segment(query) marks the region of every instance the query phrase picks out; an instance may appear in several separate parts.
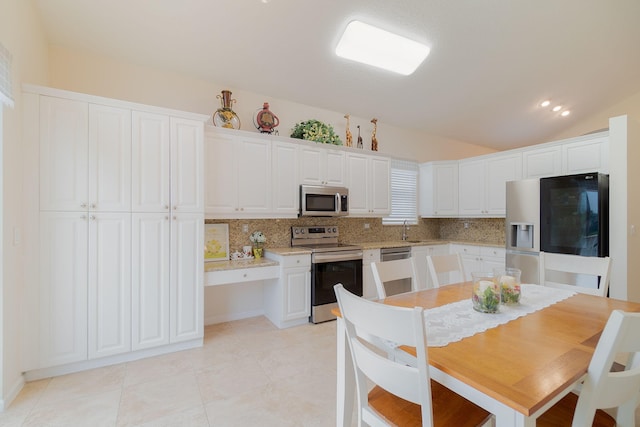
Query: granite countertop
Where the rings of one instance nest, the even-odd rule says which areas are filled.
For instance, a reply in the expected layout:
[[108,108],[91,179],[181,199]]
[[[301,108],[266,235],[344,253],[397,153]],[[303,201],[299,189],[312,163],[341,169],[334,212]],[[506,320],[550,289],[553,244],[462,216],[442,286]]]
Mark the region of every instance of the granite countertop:
[[350,243],[361,247],[365,250],[388,248],[401,247],[423,246],[428,245],[434,245],[454,243],[455,244],[463,244],[480,246],[497,247],[504,248],[504,244],[482,242],[460,241],[439,240],[434,240],[413,241],[411,240],[405,241],[400,240],[394,241],[362,242],[356,242]]
[[311,254],[312,252],[310,249],[297,247],[283,247],[279,248],[265,248],[265,251],[268,252],[274,253],[274,254],[283,256],[302,255]]
[[205,262],[204,269],[205,273],[218,271],[231,270],[250,268],[255,268],[279,265],[278,262],[263,257],[258,259],[253,258],[251,259],[245,259],[225,261]]

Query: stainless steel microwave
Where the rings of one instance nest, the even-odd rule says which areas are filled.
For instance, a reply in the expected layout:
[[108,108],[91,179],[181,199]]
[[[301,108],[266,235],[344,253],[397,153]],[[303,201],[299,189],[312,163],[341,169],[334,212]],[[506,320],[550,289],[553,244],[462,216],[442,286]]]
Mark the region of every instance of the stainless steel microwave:
[[343,187],[324,186],[316,185],[300,185],[300,209],[299,216],[324,216],[329,217],[344,216],[348,216],[348,189]]

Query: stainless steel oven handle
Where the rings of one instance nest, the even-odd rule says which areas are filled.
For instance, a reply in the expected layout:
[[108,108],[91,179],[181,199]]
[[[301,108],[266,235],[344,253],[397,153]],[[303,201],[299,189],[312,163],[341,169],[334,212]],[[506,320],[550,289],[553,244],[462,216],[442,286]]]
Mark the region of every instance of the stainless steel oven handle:
[[360,251],[346,251],[338,253],[314,253],[312,257],[312,263],[326,263],[331,262],[342,261],[361,260],[363,257],[363,253],[360,249]]
[[341,207],[341,200],[340,193],[336,193],[335,196],[335,212],[336,214],[340,213]]

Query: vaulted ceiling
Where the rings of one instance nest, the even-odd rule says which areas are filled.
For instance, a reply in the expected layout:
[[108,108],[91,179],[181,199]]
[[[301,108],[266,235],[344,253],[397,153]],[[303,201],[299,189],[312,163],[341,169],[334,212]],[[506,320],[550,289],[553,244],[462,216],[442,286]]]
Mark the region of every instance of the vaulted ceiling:
[[[584,118],[640,91],[640,0],[320,0],[113,0],[96,2],[88,0],[32,0],[41,13],[46,33],[52,44],[102,54],[139,64],[164,69],[257,93],[362,117],[376,117],[382,122],[500,149],[511,148],[545,141]],[[335,57],[334,48],[346,24],[355,18],[429,45],[432,53],[413,75],[405,77]],[[566,118],[536,106],[546,98],[572,111]]]

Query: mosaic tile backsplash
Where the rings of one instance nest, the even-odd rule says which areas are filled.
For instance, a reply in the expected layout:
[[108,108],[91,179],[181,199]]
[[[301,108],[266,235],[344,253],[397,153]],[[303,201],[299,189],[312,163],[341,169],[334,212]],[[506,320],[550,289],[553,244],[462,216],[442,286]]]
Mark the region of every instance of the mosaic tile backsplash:
[[[298,218],[296,219],[247,219],[205,220],[206,224],[223,223],[229,224],[230,250],[241,249],[245,245],[250,245],[249,236],[253,231],[260,230],[267,236],[265,247],[290,247],[290,231],[292,226],[321,226],[338,225],[340,234],[339,241],[346,243],[371,242],[401,240],[402,232],[402,226],[383,226],[381,218]],[[437,239],[475,243],[485,243],[503,245],[505,241],[505,223],[503,218],[478,218],[456,219],[421,219],[418,225],[412,225],[408,227],[408,240],[432,240]],[[248,232],[243,232],[242,227],[245,223],[248,227]]]

